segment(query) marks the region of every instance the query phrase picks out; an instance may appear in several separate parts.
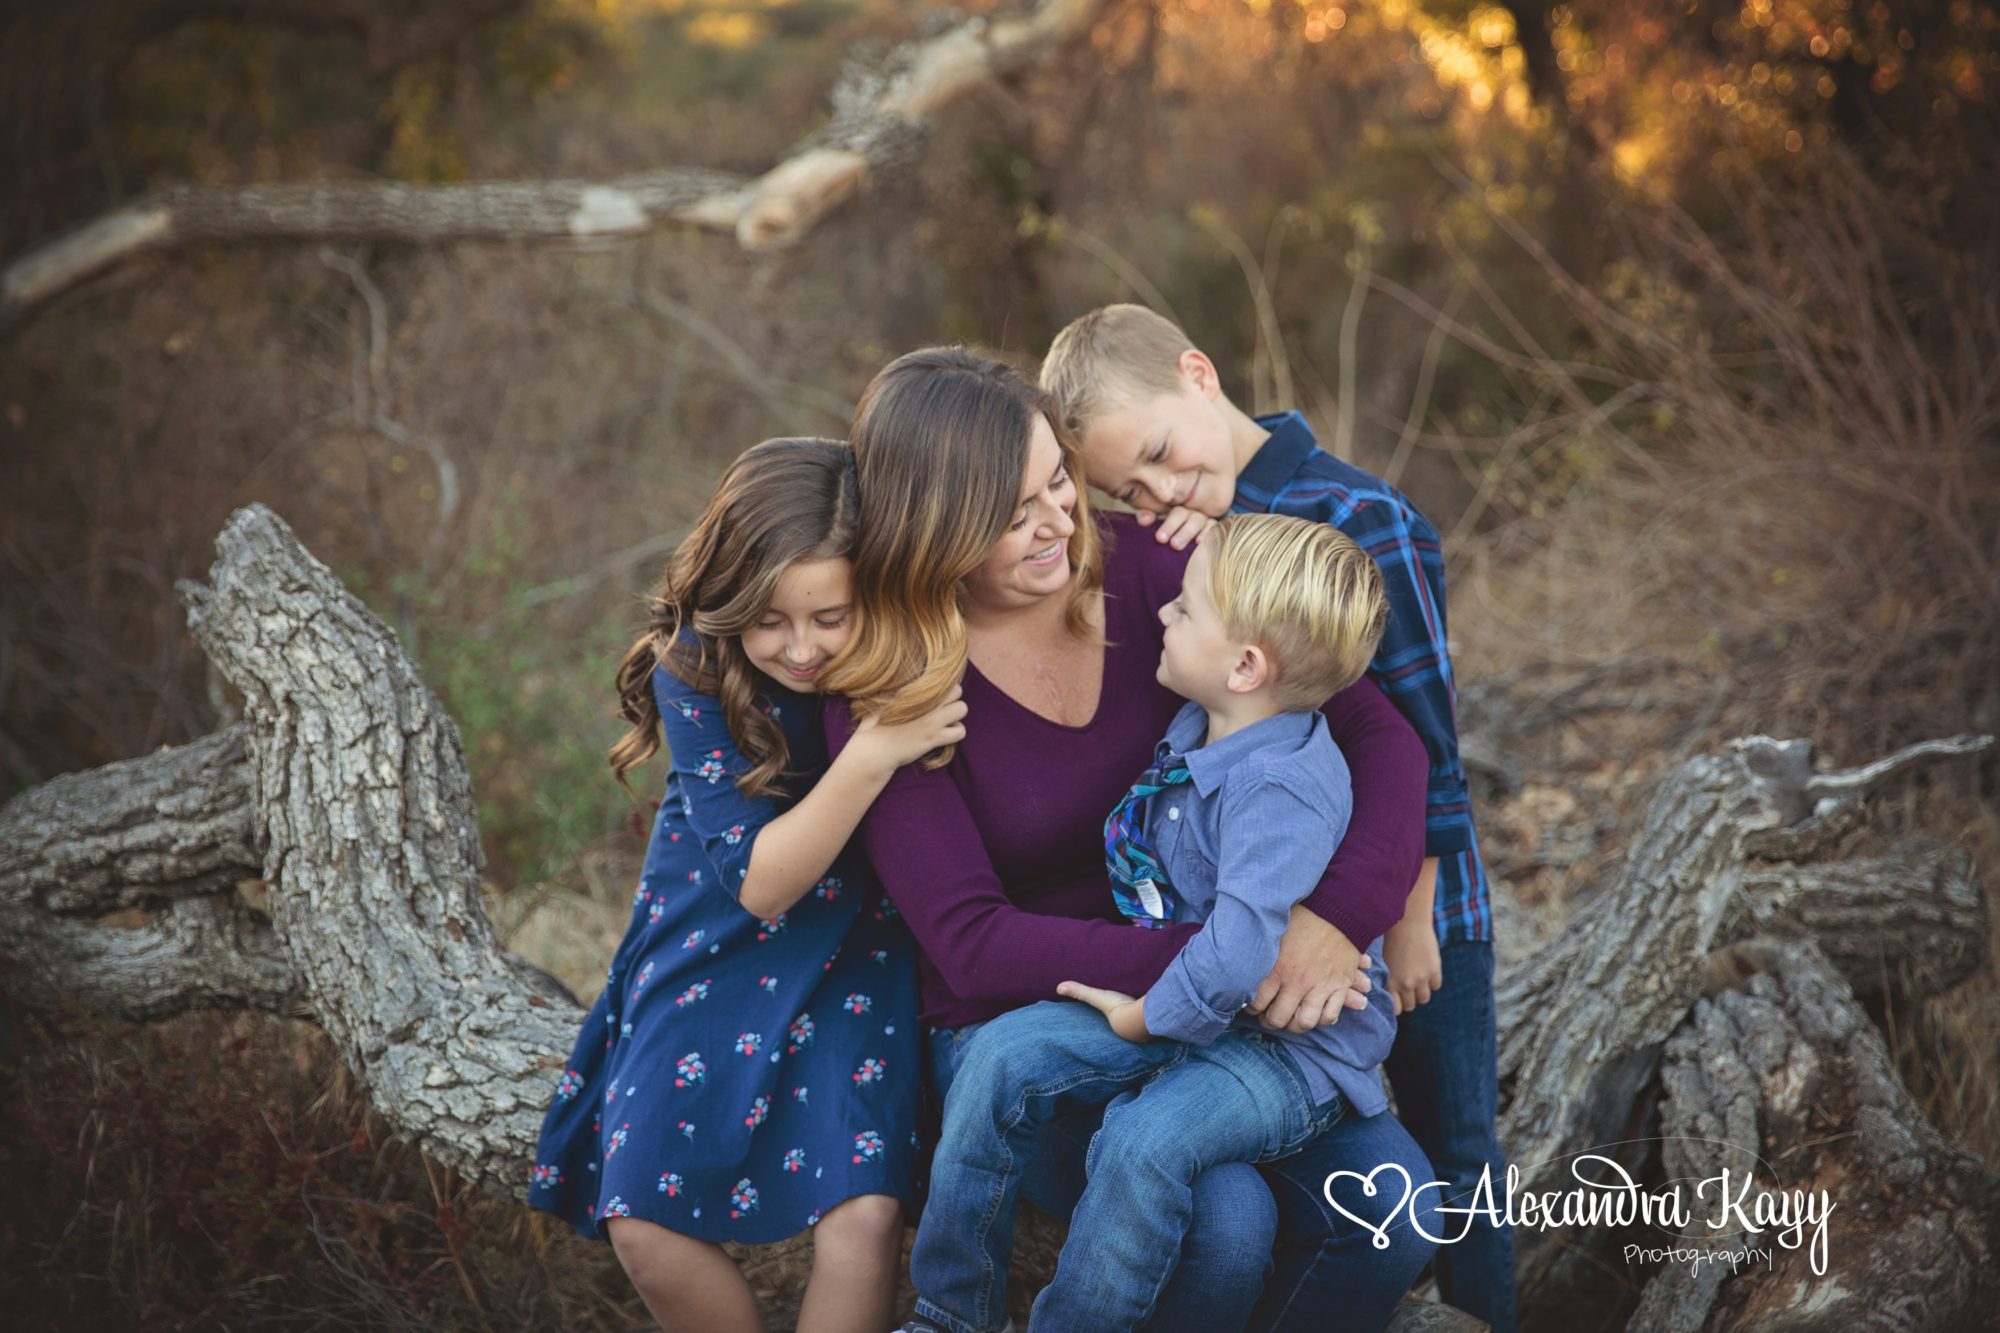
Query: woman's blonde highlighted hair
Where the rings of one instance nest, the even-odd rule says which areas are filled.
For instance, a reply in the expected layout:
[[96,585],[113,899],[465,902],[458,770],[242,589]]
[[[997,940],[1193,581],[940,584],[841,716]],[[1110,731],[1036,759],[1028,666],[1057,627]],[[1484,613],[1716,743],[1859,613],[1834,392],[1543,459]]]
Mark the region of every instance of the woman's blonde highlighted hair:
[[1262,645],[1272,662],[1276,698],[1290,709],[1315,708],[1362,677],[1385,631],[1389,610],[1380,569],[1352,540],[1331,525],[1273,513],[1229,515],[1204,534],[1201,547],[1209,553],[1208,590],[1231,638]]
[[[850,438],[860,484],[861,512],[852,568],[859,623],[845,650],[822,673],[822,688],[851,697],[857,714],[896,724],[937,706],[961,677],[967,662],[966,628],[959,602],[959,582],[977,569],[1008,528],[1019,505],[1036,415],[1050,421],[1067,466],[1080,478],[1080,459],[1042,392],[1005,365],[956,346],[921,349],[902,356],[880,371],[861,396]],[[1078,485],[1070,540],[1067,618],[1072,633],[1094,637],[1090,606],[1103,581],[1102,547],[1082,487]],[[949,748],[926,760],[932,768],[950,760]]]
[[782,574],[792,563],[849,556],[854,540],[858,504],[852,453],[842,442],[819,439],[772,439],[750,447],[727,468],[696,526],[679,544],[648,600],[648,628],[627,651],[616,675],[620,714],[632,727],[607,756],[617,780],[630,791],[627,772],[652,757],[660,747],[660,716],[652,685],[653,671],[661,666],[699,692],[716,697],[732,740],[751,765],[735,782],[751,798],[777,792],[790,755],[783,731],[756,703],[768,681],[746,656],[739,638],[768,610]]

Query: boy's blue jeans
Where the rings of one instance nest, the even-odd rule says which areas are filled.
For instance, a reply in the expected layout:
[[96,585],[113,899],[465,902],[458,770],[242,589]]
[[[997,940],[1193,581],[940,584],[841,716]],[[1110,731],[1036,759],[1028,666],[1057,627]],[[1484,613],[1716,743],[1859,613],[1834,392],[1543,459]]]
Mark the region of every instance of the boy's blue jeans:
[[1004,1282],[1011,1249],[1014,1205],[1038,1139],[1065,1113],[1111,1101],[1088,1151],[1087,1179],[1054,1280],[1034,1304],[1033,1329],[1110,1330],[1139,1328],[1157,1305],[1185,1327],[1239,1328],[1256,1288],[1203,1293],[1197,1298],[1232,1297],[1232,1305],[1208,1311],[1197,1326],[1179,1297],[1161,1298],[1182,1262],[1183,1240],[1199,1222],[1196,1182],[1219,1165],[1282,1157],[1319,1136],[1341,1117],[1339,1098],[1315,1106],[1297,1062],[1278,1039],[1255,1031],[1234,1030],[1206,1048],[1171,1042],[1130,1043],[1114,1034],[1097,1010],[1073,1002],[1042,1002],[994,1019],[956,1061],[951,1104],[933,1167],[930,1197],[911,1263],[922,1316],[958,1333],[973,1333],[1004,1322]]
[[[1491,1166],[1497,1198],[1504,1188],[1506,1162],[1496,1138],[1497,1059],[1492,946],[1489,941],[1455,941],[1440,947],[1444,984],[1429,1002],[1399,1016],[1395,1043],[1385,1065],[1396,1099],[1398,1115],[1429,1156],[1438,1176],[1447,1186],[1438,1202],[1464,1206],[1484,1170]],[[1515,1276],[1512,1231],[1474,1218],[1463,1239],[1439,1247],[1434,1262],[1441,1298],[1487,1321],[1496,1333],[1514,1333]],[[1431,1234],[1457,1238],[1469,1219],[1455,1214],[1425,1227]]]

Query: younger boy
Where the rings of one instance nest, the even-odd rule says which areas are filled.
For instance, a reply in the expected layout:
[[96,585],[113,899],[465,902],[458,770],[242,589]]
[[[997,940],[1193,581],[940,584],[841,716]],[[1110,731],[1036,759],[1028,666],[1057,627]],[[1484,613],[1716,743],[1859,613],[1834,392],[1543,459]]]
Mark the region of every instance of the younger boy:
[[[1487,1166],[1499,1180],[1506,1169],[1495,1131],[1497,1096],[1491,910],[1456,735],[1454,677],[1447,644],[1443,558],[1435,528],[1389,483],[1320,450],[1308,425],[1296,411],[1253,419],[1224,395],[1215,366],[1175,324],[1140,306],[1114,304],[1081,317],[1059,333],[1044,362],[1040,380],[1085,456],[1089,482],[1138,509],[1160,539],[1183,547],[1202,520],[1232,512],[1276,512],[1328,524],[1347,534],[1381,566],[1391,615],[1370,671],[1426,742],[1432,765],[1427,811],[1426,862],[1401,920],[1388,926],[1381,946],[1400,1020],[1395,1046],[1386,1063],[1400,1118],[1446,1183],[1448,1201],[1464,1202]],[[1487,1320],[1498,1333],[1514,1329],[1512,1239],[1508,1229],[1477,1223],[1462,1241],[1439,1248],[1435,1266],[1443,1299]]]
[[952,1086],[911,1266],[920,1316],[904,1329],[977,1333],[1000,1324],[1019,1172],[1036,1132],[1060,1103],[1111,1106],[1088,1151],[1088,1180],[1052,1281],[1034,1303],[1032,1328],[1110,1333],[1143,1325],[1178,1261],[1193,1209],[1192,1180],[1216,1163],[1281,1158],[1352,1110],[1367,1117],[1385,1106],[1378,1069],[1393,1040],[1394,1020],[1379,963],[1369,1006],[1302,1035],[1232,1024],[1276,959],[1292,906],[1313,890],[1345,831],[1353,805],[1348,769],[1317,706],[1361,676],[1388,615],[1378,567],[1338,531],[1287,516],[1233,516],[1206,533],[1186,567],[1180,596],[1159,612],[1165,630],[1158,680],[1188,700],[1157,747],[1156,760],[1106,821],[1107,859],[1119,907],[1137,924],[1204,923],[1151,990],[1139,999],[1066,981],[1058,992],[1096,1007],[1047,1001],[995,1018],[976,1035]]

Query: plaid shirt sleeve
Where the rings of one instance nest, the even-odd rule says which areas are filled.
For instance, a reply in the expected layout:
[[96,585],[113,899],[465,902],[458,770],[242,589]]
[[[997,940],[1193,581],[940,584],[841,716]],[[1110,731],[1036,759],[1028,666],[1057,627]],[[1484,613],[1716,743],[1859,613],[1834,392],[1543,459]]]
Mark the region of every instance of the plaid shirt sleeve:
[[1442,939],[1491,939],[1488,885],[1478,849],[1465,773],[1457,745],[1455,684],[1448,646],[1443,552],[1436,529],[1399,493],[1380,480],[1313,447],[1282,483],[1266,491],[1248,472],[1239,484],[1235,507],[1291,515],[1335,525],[1381,567],[1390,611],[1387,630],[1369,670],[1423,739],[1430,761],[1426,816],[1426,856],[1440,859],[1435,918]]

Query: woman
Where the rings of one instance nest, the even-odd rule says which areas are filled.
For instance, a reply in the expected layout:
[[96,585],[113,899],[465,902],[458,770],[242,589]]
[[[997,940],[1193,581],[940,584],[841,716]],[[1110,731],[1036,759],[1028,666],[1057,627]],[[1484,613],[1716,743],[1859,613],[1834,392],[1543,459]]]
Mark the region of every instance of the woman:
[[[822,686],[854,700],[829,704],[826,727],[836,750],[850,737],[854,712],[890,725],[922,713],[963,680],[968,739],[923,765],[900,769],[861,824],[864,848],[920,945],[921,1004],[941,1095],[984,1019],[1053,994],[1065,978],[1137,994],[1150,986],[1195,928],[1137,931],[1119,922],[1103,867],[1103,818],[1145,764],[1181,702],[1154,679],[1161,643],[1157,607],[1175,597],[1187,554],[1159,545],[1127,518],[1093,516],[1039,391],[1003,366],[957,349],[930,349],[899,358],[869,385],[852,431],[863,506],[853,568],[860,627]],[[1430,1168],[1411,1138],[1387,1115],[1341,1121],[1300,1155],[1259,1171],[1242,1163],[1209,1171],[1197,1181],[1195,1223],[1152,1328],[1323,1328],[1332,1311],[1354,1328],[1383,1324],[1431,1250],[1398,1219],[1383,1250],[1354,1218],[1385,1222],[1400,1203],[1392,1190],[1364,1198],[1360,1177],[1390,1163],[1425,1181]],[[1252,1006],[1304,1029],[1337,1012],[1357,958],[1349,939],[1372,939],[1398,918],[1421,859],[1426,758],[1420,741],[1376,687],[1364,681],[1328,703],[1330,727],[1357,777],[1353,826],[1320,888],[1294,916],[1276,969]],[[1079,1113],[1041,1148],[1025,1174],[1027,1196],[1061,1216],[1076,1202],[1093,1115]],[[1359,1173],[1333,1183],[1334,1208],[1321,1192],[1334,1170]]]

